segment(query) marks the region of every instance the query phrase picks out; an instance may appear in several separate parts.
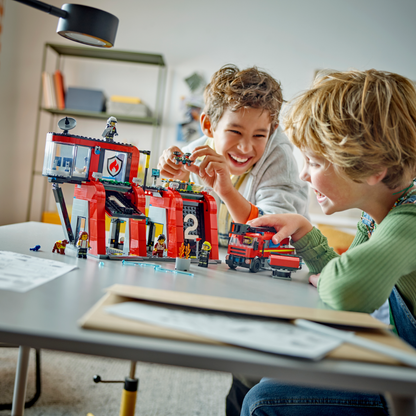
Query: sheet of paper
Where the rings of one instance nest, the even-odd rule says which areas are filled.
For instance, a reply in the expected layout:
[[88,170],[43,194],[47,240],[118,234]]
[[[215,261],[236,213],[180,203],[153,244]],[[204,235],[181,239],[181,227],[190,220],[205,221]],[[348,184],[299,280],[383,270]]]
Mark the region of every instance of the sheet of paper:
[[27,255],[5,251],[0,251],[0,290],[7,290],[19,292],[25,292],[60,276],[78,267],[77,266]]
[[106,312],[122,317],[198,335],[223,342],[248,348],[273,353],[306,358],[316,360],[323,358],[328,352],[340,345],[342,341],[301,328],[287,322],[255,317],[251,317],[173,306],[164,306],[154,305],[138,302],[125,302],[105,308]]

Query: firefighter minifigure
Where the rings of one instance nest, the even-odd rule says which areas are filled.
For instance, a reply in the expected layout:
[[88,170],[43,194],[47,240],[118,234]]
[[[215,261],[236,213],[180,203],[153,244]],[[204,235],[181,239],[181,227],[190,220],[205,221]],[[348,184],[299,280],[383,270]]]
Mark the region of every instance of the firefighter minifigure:
[[154,246],[153,253],[152,251],[153,256],[162,257],[163,257],[164,251],[168,250],[167,249],[167,247],[165,243],[166,238],[164,234],[160,234],[158,237],[156,242]]
[[199,257],[199,261],[198,266],[201,267],[208,267],[208,263],[211,249],[212,248],[210,243],[207,241],[205,241],[202,245]]
[[117,119],[113,116],[112,116],[108,118],[106,127],[102,134],[102,138],[103,137],[108,141],[112,142],[114,137],[114,136],[118,135],[116,127]]

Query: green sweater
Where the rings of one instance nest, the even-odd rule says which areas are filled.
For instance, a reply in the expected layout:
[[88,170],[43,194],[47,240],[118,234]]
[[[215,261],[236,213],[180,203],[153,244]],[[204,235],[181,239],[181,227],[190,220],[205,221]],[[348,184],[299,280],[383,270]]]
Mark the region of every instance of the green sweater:
[[333,309],[370,313],[379,308],[388,298],[395,285],[412,313],[416,317],[416,204],[395,206],[377,227],[369,240],[365,225],[360,221],[357,225],[357,234],[348,251],[339,256],[328,245],[327,239],[315,228],[298,241],[293,243],[298,255],[301,255],[312,273],[321,273],[318,283],[318,289],[321,299]]

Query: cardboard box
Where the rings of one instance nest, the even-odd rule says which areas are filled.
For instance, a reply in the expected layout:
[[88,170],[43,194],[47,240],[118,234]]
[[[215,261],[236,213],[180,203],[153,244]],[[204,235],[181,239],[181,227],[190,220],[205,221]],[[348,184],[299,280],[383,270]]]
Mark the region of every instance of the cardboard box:
[[[352,327],[357,335],[366,339],[416,354],[411,347],[387,329],[389,327],[368,314],[362,313],[310,308],[266,303],[163,290],[123,285],[114,285],[107,289],[108,293],[89,310],[79,321],[80,326],[84,328],[152,337],[216,345],[225,345],[218,341],[192,334],[155,326],[143,322],[133,321],[105,313],[105,307],[123,302],[139,301],[153,302],[219,311],[291,320],[298,318],[339,326],[345,326],[350,332]],[[404,365],[397,360],[380,353],[345,343],[328,353],[327,358],[377,363],[395,365]]]
[[105,98],[104,93],[100,90],[98,90],[79,88],[70,87],[67,89],[65,107],[68,109],[72,109],[88,111],[95,112],[101,112],[105,111]]

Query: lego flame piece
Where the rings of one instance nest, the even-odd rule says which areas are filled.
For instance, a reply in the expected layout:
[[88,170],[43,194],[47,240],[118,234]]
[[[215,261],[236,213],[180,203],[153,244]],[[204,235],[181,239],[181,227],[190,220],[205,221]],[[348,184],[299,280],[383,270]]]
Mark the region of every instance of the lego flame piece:
[[110,170],[112,174],[114,174],[119,171],[119,165],[117,161],[117,159],[115,159],[110,165]]

